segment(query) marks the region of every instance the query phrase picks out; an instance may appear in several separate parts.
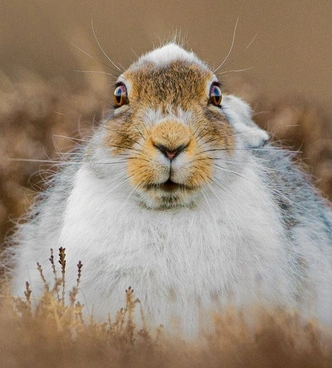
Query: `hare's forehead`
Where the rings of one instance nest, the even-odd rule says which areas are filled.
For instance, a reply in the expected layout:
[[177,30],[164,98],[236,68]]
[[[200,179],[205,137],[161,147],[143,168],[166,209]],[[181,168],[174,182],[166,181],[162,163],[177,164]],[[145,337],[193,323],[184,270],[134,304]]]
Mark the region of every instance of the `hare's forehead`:
[[128,85],[129,99],[139,99],[141,103],[147,102],[158,101],[170,102],[176,104],[180,104],[187,99],[193,99],[197,100],[206,99],[213,75],[209,70],[201,68],[198,64],[191,64],[182,60],[178,60],[163,66],[156,66],[149,62],[146,63],[138,69],[130,69],[123,74],[125,83]]
[[192,53],[184,50],[178,46],[174,45],[168,45],[160,49],[155,50],[148,54],[144,55],[125,72],[120,78],[127,86],[129,94],[129,98],[139,98],[142,103],[146,97],[149,102],[153,99],[160,101],[171,102],[176,104],[187,99],[206,99],[209,89],[211,83],[215,78],[211,70]]

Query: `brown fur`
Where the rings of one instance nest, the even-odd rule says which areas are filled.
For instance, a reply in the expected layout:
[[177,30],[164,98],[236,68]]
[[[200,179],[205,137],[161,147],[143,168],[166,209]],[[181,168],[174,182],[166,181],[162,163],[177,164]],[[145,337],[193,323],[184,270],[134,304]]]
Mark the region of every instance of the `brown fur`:
[[168,112],[169,105],[181,107],[185,112],[197,103],[206,104],[207,98],[205,92],[206,88],[206,84],[212,77],[212,72],[197,65],[188,63],[184,61],[175,61],[164,67],[156,67],[153,63],[148,63],[144,66],[140,66],[140,69],[130,68],[123,76],[132,83],[133,90],[129,99],[138,102],[148,107],[161,109],[163,113]]

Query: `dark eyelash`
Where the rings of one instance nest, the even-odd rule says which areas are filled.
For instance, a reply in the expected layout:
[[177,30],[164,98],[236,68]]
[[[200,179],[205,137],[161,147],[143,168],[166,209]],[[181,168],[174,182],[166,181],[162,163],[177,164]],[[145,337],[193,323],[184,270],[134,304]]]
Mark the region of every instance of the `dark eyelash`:
[[211,84],[210,88],[213,86],[219,86],[217,87],[221,88],[223,87],[223,83],[219,81],[213,81]]

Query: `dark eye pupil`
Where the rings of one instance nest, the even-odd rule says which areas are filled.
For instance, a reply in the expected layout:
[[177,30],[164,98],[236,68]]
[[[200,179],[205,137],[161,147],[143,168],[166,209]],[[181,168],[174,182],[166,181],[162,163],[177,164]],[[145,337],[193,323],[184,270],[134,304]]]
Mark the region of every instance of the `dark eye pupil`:
[[222,94],[220,89],[217,85],[213,85],[211,88],[210,93],[210,103],[216,106],[220,106],[222,99]]
[[122,93],[121,88],[118,88],[115,92],[115,97],[117,102],[120,103],[121,101],[121,97]]
[[125,86],[124,85],[120,85],[115,89],[114,94],[114,103],[115,107],[120,107],[123,105],[128,103],[127,95],[127,91]]
[[219,88],[215,87],[214,86],[213,91],[214,96],[218,97],[222,96],[221,95]]

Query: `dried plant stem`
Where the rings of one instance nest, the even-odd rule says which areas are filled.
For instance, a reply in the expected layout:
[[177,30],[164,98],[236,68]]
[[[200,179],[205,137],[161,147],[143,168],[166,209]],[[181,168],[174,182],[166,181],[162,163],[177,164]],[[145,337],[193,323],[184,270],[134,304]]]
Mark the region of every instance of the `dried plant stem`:
[[78,273],[76,281],[76,286],[73,287],[72,291],[71,291],[69,296],[70,300],[70,303],[72,307],[75,305],[76,299],[77,294],[78,294],[81,277],[83,264],[82,263],[80,260],[77,265]]
[[29,282],[26,282],[26,289],[24,293],[25,297],[26,297],[26,301],[27,305],[31,308],[31,293],[32,293]]
[[48,292],[49,292],[49,286],[44,276],[42,267],[41,266],[39,262],[37,262],[37,268],[38,270],[44,285],[45,291]]
[[61,300],[63,306],[65,302],[65,282],[66,264],[66,259],[65,248],[61,247],[59,249],[59,262],[61,266],[62,282],[62,296]]

